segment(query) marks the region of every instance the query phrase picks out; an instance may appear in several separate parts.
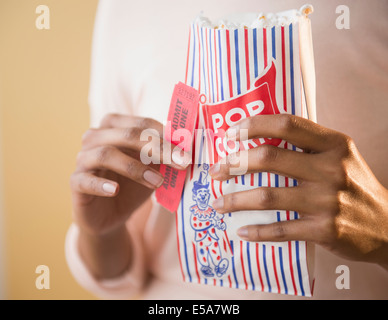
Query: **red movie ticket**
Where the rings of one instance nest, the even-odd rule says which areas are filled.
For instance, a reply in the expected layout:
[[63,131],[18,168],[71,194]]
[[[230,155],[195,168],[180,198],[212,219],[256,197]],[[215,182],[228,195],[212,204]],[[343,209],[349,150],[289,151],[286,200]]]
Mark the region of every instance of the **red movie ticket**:
[[[199,99],[199,95],[198,91],[191,87],[180,82],[175,86],[170,105],[167,124],[165,130],[165,139],[175,145],[179,145],[185,152],[190,152],[192,145],[192,138],[198,110]],[[160,204],[171,212],[175,212],[178,208],[186,176],[186,171],[177,170],[164,164],[160,164],[160,172],[164,177],[164,181],[161,187],[156,190],[156,199]],[[178,142],[176,136],[179,137]]]

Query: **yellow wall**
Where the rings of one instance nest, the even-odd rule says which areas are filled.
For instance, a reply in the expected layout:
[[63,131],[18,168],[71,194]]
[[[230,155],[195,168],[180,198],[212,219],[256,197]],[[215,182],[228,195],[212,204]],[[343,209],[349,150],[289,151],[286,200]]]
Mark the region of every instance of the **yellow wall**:
[[[91,42],[97,0],[0,0],[0,126],[2,174],[4,223],[1,229],[5,232],[5,253],[1,262],[6,271],[5,299],[85,299],[94,298],[78,286],[70,274],[64,258],[64,240],[67,229],[71,221],[71,204],[69,180],[80,144],[80,137],[87,128],[89,114],[87,100],[89,81]],[[42,264],[50,267],[50,290],[37,290],[35,286],[35,267]],[[38,16],[35,12],[36,7],[41,4],[47,5],[50,9],[50,30],[38,30],[35,25],[35,21]]]

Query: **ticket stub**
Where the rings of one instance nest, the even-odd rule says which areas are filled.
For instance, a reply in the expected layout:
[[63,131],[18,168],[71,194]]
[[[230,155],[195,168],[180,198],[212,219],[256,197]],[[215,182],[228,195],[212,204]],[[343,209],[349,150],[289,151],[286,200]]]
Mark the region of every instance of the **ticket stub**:
[[[174,89],[169,110],[167,124],[165,128],[165,139],[174,145],[178,146],[186,152],[191,152],[192,144],[192,138],[198,111],[199,97],[198,91],[191,87],[181,82],[179,82]],[[160,204],[171,212],[175,212],[179,206],[180,200],[186,177],[186,171],[174,169],[166,164],[160,164],[160,172],[164,177],[164,181],[161,187],[157,189],[155,195],[157,200]]]

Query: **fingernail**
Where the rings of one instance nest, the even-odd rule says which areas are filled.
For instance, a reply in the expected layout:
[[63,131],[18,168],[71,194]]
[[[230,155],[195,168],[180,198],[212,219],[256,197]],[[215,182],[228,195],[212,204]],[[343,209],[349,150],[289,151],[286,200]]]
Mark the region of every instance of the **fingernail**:
[[214,201],[212,204],[214,209],[218,210],[223,208],[224,206],[224,198],[222,197],[220,197],[215,200]]
[[248,227],[245,226],[240,228],[237,231],[237,235],[242,238],[247,239],[248,237]]
[[183,156],[181,151],[174,151],[172,154],[172,159],[174,163],[184,168],[186,168],[191,162],[191,157],[188,153],[184,152],[183,154]]
[[104,183],[102,186],[103,191],[110,194],[114,194],[116,191],[117,187],[114,185],[110,183]]
[[148,170],[144,172],[143,176],[144,180],[156,187],[160,187],[162,184],[164,179],[163,178],[163,177],[156,173],[150,170]]
[[217,163],[215,164],[211,167],[210,167],[209,171],[210,175],[215,175],[220,172],[220,163]]
[[239,129],[240,127],[239,125],[235,125],[235,126],[230,127],[226,132],[225,134],[226,138],[231,139],[236,139],[238,136]]

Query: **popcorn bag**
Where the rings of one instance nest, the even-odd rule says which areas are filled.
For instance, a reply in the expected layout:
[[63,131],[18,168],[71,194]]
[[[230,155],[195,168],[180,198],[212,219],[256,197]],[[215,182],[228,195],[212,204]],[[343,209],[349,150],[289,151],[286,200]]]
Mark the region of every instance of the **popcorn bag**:
[[261,187],[292,187],[298,185],[296,180],[270,173],[244,174],[223,182],[212,180],[208,172],[211,165],[232,153],[266,144],[297,151],[301,151],[286,141],[263,138],[240,142],[228,142],[224,134],[229,127],[244,118],[262,114],[274,114],[287,113],[315,120],[315,81],[310,22],[308,15],[312,10],[312,6],[305,6],[298,10],[292,10],[276,14],[249,14],[232,17],[215,25],[200,15],[190,27],[185,84],[197,90],[199,99],[193,142],[193,163],[187,172],[176,215],[176,227],[179,258],[184,281],[217,286],[301,296],[312,296],[313,288],[314,246],[302,241],[276,242],[246,242],[237,236],[237,229],[245,225],[266,224],[300,218],[297,212],[287,211],[242,211],[220,215],[212,207],[212,202],[220,196]]

